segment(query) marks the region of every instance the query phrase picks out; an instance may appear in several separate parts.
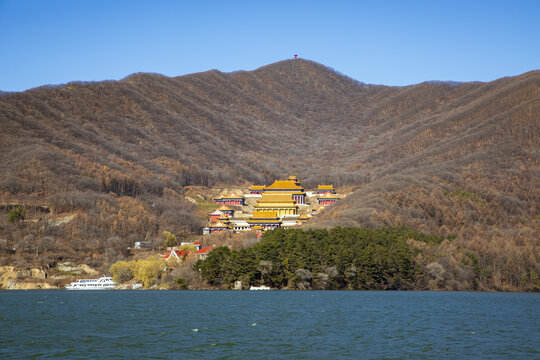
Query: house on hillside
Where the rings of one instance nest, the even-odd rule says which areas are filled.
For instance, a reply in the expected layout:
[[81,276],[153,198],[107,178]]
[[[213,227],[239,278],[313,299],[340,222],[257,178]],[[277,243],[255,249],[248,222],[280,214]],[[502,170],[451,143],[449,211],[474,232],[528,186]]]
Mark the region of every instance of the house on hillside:
[[211,246],[210,246],[200,249],[193,253],[193,254],[201,259],[202,259],[206,258],[207,254],[214,248]]
[[167,262],[171,260],[181,261],[182,260],[189,254],[189,251],[181,250],[173,250],[163,255],[161,255],[161,258],[164,258]]

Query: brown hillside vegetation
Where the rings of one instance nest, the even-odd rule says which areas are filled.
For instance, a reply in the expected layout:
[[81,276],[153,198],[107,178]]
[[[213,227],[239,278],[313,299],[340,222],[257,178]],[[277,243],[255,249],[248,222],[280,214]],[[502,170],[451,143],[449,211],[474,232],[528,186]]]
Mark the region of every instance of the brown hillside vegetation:
[[[45,86],[19,93],[0,94],[0,201],[5,215],[10,209],[7,204],[27,204],[26,221],[8,222],[6,215],[0,217],[0,245],[7,249],[27,249],[24,258],[16,257],[22,263],[34,261],[38,253],[45,262],[60,257],[115,257],[136,240],[157,239],[164,229],[184,236],[200,232],[202,223],[193,204],[183,199],[186,186],[240,185],[250,183],[267,183],[294,172],[308,188],[322,182],[358,189],[350,196],[326,210],[308,226],[323,227],[346,225],[371,227],[403,225],[449,239],[438,246],[424,247],[421,260],[434,288],[463,289],[538,289],[540,269],[540,175],[539,170],[540,106],[540,74],[539,70],[487,83],[428,82],[404,87],[364,85],[315,62],[289,59],[249,72],[222,73],[216,70],[174,78],[153,74],[134,74],[120,81]],[[53,213],[74,215],[72,221],[51,225],[49,217],[30,205],[48,205]]]

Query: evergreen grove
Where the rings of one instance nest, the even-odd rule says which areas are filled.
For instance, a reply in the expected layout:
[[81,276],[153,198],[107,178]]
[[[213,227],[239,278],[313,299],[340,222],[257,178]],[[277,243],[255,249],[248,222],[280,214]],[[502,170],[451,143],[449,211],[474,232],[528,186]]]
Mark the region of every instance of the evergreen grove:
[[435,236],[424,235],[404,227],[375,229],[349,228],[336,227],[330,230],[320,229],[313,230],[281,229],[266,232],[260,242],[249,248],[238,250],[220,247],[210,252],[206,259],[198,261],[194,267],[213,286],[229,287],[239,279],[245,285],[266,285],[276,288],[313,289],[415,289],[423,277],[422,268],[414,261],[418,250],[407,244],[407,238],[428,243],[438,243],[443,240]]

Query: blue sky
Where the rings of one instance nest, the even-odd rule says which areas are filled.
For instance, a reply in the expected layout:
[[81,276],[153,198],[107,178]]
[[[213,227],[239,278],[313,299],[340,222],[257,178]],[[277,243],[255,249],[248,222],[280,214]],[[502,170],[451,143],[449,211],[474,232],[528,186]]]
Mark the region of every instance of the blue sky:
[[408,85],[428,80],[487,81],[540,68],[540,1],[405,1],[253,1],[130,1],[74,0],[56,1],[0,0],[0,91],[19,91],[46,84],[58,84],[73,81],[95,81],[121,78],[135,72],[153,72],[174,76],[215,69],[227,72],[238,70],[252,70],[264,65],[291,57],[295,54],[331,67],[344,74],[367,83],[394,85]]

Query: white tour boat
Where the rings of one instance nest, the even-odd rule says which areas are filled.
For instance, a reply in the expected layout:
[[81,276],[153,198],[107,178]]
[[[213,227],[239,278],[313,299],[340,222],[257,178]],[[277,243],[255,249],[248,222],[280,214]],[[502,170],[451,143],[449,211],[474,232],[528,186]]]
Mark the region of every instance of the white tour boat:
[[98,279],[81,279],[76,282],[72,282],[70,285],[66,285],[66,290],[104,290],[111,289],[115,288],[116,284],[111,277],[102,277]]
[[252,286],[251,285],[250,290],[271,290],[271,288],[267,286],[263,285],[261,286]]

